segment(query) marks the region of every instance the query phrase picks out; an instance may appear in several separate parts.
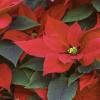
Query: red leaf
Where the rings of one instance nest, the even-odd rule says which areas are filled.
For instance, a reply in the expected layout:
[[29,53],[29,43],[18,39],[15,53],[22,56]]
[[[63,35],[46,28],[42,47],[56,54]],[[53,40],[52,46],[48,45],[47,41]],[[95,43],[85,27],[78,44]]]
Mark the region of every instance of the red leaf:
[[18,100],[16,99],[21,100],[27,100],[31,95],[32,97],[32,92],[28,90],[23,88],[24,87],[18,86],[17,86],[14,92],[14,96],[15,100]]
[[33,90],[44,100],[49,100],[47,99],[47,95],[48,89],[47,88],[43,89],[38,88]]
[[[63,3],[56,4],[48,9],[47,12],[49,15],[57,19],[61,19],[64,15],[66,11],[67,11],[70,6],[68,2],[71,0],[67,0],[67,2],[66,3],[62,2]],[[59,10],[59,8],[60,8],[60,9]],[[55,14],[55,12],[56,12],[56,13]]]
[[100,78],[99,81],[95,84],[92,86],[88,88],[83,89],[82,91],[78,91],[78,92],[75,98],[73,99],[76,100],[99,100],[100,98]]
[[88,65],[92,63],[93,63],[93,62],[98,54],[100,54],[100,38],[95,38],[97,39],[94,39],[90,41],[86,44],[85,43],[85,47],[82,51],[83,55],[83,59],[82,60],[84,64],[84,65]]
[[37,21],[37,19],[35,13],[33,13],[33,12],[30,7],[29,7],[23,3],[23,5],[22,3],[19,7],[18,14],[20,16],[25,16],[33,20],[33,21]]
[[45,40],[46,45],[52,49],[57,52],[61,52],[65,50],[66,49],[67,39],[67,34],[69,27],[65,24],[64,23],[49,16],[47,16],[47,21],[45,25],[45,34],[46,34],[43,38],[44,42]]
[[79,43],[83,35],[83,33],[79,24],[77,22],[72,25],[71,26],[68,31],[67,38],[68,44],[72,46],[77,46],[75,47],[79,46],[80,43]]
[[14,41],[24,41],[30,39],[30,37],[26,34],[23,32],[15,30],[10,30],[8,31],[4,34],[2,39],[6,39]]
[[44,64],[44,75],[46,75],[50,73],[61,73],[65,72],[69,70],[73,62],[72,62],[65,64],[64,64],[61,62],[60,61],[58,58],[59,57],[55,54],[48,54],[50,55],[46,56]]
[[11,15],[5,14],[1,15],[0,16],[0,29],[2,29],[6,27],[11,23],[12,19],[10,16]]
[[46,10],[43,8],[45,7],[39,6],[35,8],[33,12],[33,13],[36,17],[38,20],[38,21],[43,20],[43,16],[45,15]]
[[8,65],[4,64],[0,64],[0,77],[1,75],[0,80],[0,87],[4,88],[8,90],[10,90],[10,88],[12,77],[12,73]]
[[15,7],[19,7],[17,6],[23,1],[21,0],[2,0],[0,3],[0,14],[7,13],[9,11],[13,11],[17,8]]
[[33,56],[42,57],[46,56],[47,54],[51,52],[51,50],[45,45],[43,40],[40,38],[36,38],[38,39],[34,39],[27,41],[21,41],[15,42],[16,44],[17,45],[21,48],[28,54]]
[[87,87],[96,83],[98,79],[96,76],[96,72],[94,72],[87,74],[83,75],[80,79],[80,90],[82,90]]

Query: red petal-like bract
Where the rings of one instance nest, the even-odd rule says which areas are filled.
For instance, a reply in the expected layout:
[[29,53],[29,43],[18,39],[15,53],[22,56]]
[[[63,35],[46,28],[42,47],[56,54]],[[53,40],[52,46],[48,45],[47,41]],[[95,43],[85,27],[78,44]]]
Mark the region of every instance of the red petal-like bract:
[[47,22],[45,24],[45,34],[47,35],[44,35],[43,39],[48,47],[57,52],[62,52],[66,50],[66,45],[67,47],[66,43],[67,45],[67,34],[69,27],[65,24],[62,22],[51,17],[47,16]]
[[96,39],[90,41],[86,44],[84,49],[82,50],[83,56],[83,64],[87,66],[88,65],[92,64],[94,61],[97,55],[100,54],[100,38],[96,38]]
[[37,38],[39,39],[34,39],[27,41],[23,41],[15,42],[18,46],[22,48],[26,53],[33,56],[42,57],[46,56],[47,54],[51,52],[51,50],[46,46],[41,38]]
[[90,88],[86,88],[82,90],[83,91],[78,90],[78,93],[77,93],[75,98],[73,99],[76,100],[88,100],[86,99],[91,100],[99,100],[100,96],[100,78],[99,81],[95,84],[91,86],[88,87]]
[[18,100],[16,99],[21,100],[26,100],[30,97],[32,96],[32,92],[28,90],[23,88],[24,87],[18,86],[16,86],[16,88],[14,92],[14,96],[15,100]]
[[7,64],[0,64],[0,77],[1,75],[0,80],[0,87],[4,88],[10,91],[10,89],[12,78],[12,74],[11,70]]
[[0,14],[6,13],[10,11],[12,11],[10,12],[14,11],[23,0],[2,0],[0,3]]
[[47,95],[48,89],[47,88],[41,89],[42,88],[38,88],[33,90],[39,95],[40,98],[41,96],[42,100],[49,100],[47,99]]
[[50,73],[61,73],[65,72],[69,70],[73,62],[72,62],[65,64],[61,62],[60,61],[58,58],[59,57],[55,54],[48,54],[50,55],[46,56],[44,64],[44,75],[46,75]]
[[11,23],[12,19],[12,17],[11,16],[7,14],[10,10],[11,12],[15,10],[15,8],[23,1],[21,0],[3,0],[1,1],[0,2],[0,29],[2,29],[6,27]]
[[10,30],[6,32],[4,33],[6,34],[4,34],[2,39],[6,39],[14,41],[22,41],[29,40],[30,39],[30,35],[29,37],[26,33],[20,31],[14,30]]
[[30,7],[29,7],[25,4],[24,3],[19,6],[18,15],[21,16],[25,16],[33,20],[33,21],[37,21],[36,15],[34,14]]
[[[67,10],[68,10],[70,6],[69,2],[71,1],[69,0],[67,0],[65,4],[65,2],[59,3],[56,4],[51,7],[47,10],[47,13],[51,16],[57,19],[61,19],[64,15]],[[60,8],[60,9],[59,10],[59,8]],[[55,14],[55,12],[56,12],[56,13]],[[59,16],[58,17],[58,15],[59,15]]]
[[83,34],[83,33],[79,24],[77,23],[75,23],[69,28],[67,36],[67,40],[68,44],[72,46],[77,46],[75,47],[79,46],[81,38],[82,38]]
[[4,15],[0,15],[0,29],[2,29],[6,27],[10,24],[12,20],[11,16],[7,14],[2,14]]
[[94,72],[87,74],[83,75],[80,79],[80,83],[79,81],[80,85],[80,90],[82,90],[87,87],[91,85],[96,83],[98,79],[96,76],[96,72],[94,70]]

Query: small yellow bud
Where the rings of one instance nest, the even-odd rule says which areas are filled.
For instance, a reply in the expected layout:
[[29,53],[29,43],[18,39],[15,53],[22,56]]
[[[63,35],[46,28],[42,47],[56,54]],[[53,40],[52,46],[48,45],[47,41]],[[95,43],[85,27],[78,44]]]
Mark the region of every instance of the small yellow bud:
[[69,54],[73,54],[74,55],[78,53],[78,51],[77,47],[73,47],[71,49],[70,47],[67,51]]

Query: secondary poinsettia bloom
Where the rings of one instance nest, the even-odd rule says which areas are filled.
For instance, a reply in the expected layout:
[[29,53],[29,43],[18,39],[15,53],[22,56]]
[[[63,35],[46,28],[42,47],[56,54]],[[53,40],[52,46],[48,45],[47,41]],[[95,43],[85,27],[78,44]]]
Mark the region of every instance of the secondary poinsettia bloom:
[[[15,42],[18,46],[22,48],[27,54],[34,56],[41,57],[45,57],[44,68],[44,75],[48,74],[49,73],[60,73],[68,71],[71,67],[71,65],[77,61],[80,61],[83,65],[87,66],[91,64],[95,59],[95,58],[100,52],[100,38],[95,38],[91,40],[86,41],[85,38],[84,34],[81,29],[78,23],[75,23],[69,27],[69,26],[62,22],[58,20],[52,18],[48,16],[47,21],[45,25],[45,31],[43,36],[38,38],[27,41]],[[85,43],[84,45],[84,41],[85,39]]]
[[0,29],[2,29],[6,27],[11,23],[12,19],[12,18],[8,13],[16,8],[22,1],[23,0],[1,0],[0,3]]

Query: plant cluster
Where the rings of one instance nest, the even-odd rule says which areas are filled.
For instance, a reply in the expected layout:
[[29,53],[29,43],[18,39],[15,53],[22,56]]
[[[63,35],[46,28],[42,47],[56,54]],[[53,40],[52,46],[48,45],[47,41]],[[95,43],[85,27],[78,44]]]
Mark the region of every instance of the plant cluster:
[[[85,89],[90,88],[92,89],[100,80],[100,38],[100,0],[2,0],[0,3],[0,100],[84,100],[82,99],[77,99],[77,94]],[[87,100],[93,100],[88,98]]]

